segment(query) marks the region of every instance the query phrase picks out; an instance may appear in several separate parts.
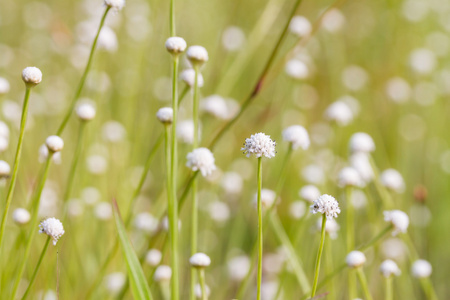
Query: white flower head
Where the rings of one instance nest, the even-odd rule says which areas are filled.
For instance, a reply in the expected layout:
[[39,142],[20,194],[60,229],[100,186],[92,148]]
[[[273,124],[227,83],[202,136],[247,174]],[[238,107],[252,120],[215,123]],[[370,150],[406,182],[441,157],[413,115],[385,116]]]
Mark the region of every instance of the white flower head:
[[[195,70],[193,69],[185,69],[180,73],[180,77],[183,82],[190,87],[193,87],[195,83]],[[199,71],[198,76],[198,83],[197,81],[198,87],[203,87],[204,83],[204,80],[202,75]]]
[[356,251],[351,251],[346,257],[346,262],[348,267],[352,268],[356,268],[360,267],[366,262],[366,258],[364,254],[360,251],[354,250]]
[[369,153],[374,151],[375,149],[375,144],[372,138],[369,134],[363,132],[359,132],[352,135],[349,141],[349,148],[351,153],[361,152],[365,153]]
[[239,281],[243,280],[246,276],[250,268],[250,261],[248,257],[244,255],[240,255],[232,258],[227,262],[227,267],[230,279],[234,281]]
[[158,222],[150,213],[146,212],[142,212],[138,214],[137,214],[134,220],[134,224],[135,228],[143,232],[147,233],[151,233],[157,230],[158,226]]
[[412,93],[410,84],[404,79],[400,77],[395,77],[388,80],[385,87],[385,91],[388,97],[393,101],[397,103],[402,103],[407,102],[410,98]]
[[308,35],[310,34],[312,30],[312,26],[309,20],[303,16],[299,16],[297,15],[292,18],[289,25],[289,29],[291,32],[299,37],[303,37]]
[[62,224],[61,221],[55,218],[47,218],[40,223],[39,228],[40,228],[39,233],[43,233],[47,235],[53,239],[53,244],[56,245],[56,244],[59,239],[65,232]]
[[389,211],[384,211],[384,219],[386,222],[390,222],[393,226],[394,228],[392,232],[393,237],[399,233],[406,233],[407,229],[409,225],[409,219],[408,215],[404,212],[399,210],[393,210]]
[[116,11],[120,11],[125,5],[125,0],[104,0],[104,4],[109,7]]
[[192,267],[197,268],[203,268],[207,267],[211,264],[211,260],[209,256],[204,253],[196,253],[190,257],[189,261]]
[[398,276],[402,273],[401,272],[398,266],[393,260],[388,259],[384,261],[383,261],[381,265],[380,266],[380,271],[384,277],[388,278],[389,277],[394,276],[392,275]]
[[403,193],[405,189],[405,183],[402,176],[397,170],[393,169],[387,169],[381,173],[380,178],[381,183],[387,188],[398,193]]
[[147,264],[153,267],[155,267],[160,264],[162,257],[162,253],[157,249],[151,249],[146,253],[146,257],[145,260]]
[[263,133],[257,133],[246,139],[244,145],[241,149],[248,158],[253,155],[259,158],[260,157],[264,156],[268,158],[271,158],[275,156],[276,152],[275,150],[276,142],[271,139],[270,136]]
[[187,50],[186,55],[190,62],[194,65],[200,65],[204,63],[209,59],[207,50],[204,47],[196,45],[194,46],[190,46]]
[[163,107],[158,110],[156,115],[159,121],[164,124],[171,124],[173,120],[173,109],[170,107]]
[[51,153],[59,152],[63,149],[64,145],[64,143],[63,139],[58,136],[54,135],[52,135],[47,138],[45,142],[48,149]]
[[154,274],[154,278],[153,276],[155,282],[159,282],[168,281],[171,279],[172,273],[170,266],[165,265],[161,265],[155,270]]
[[[263,209],[267,209],[271,207],[274,203],[276,199],[276,195],[275,191],[268,189],[262,189],[261,192],[261,202]],[[256,208],[257,204],[257,193],[255,193],[253,198],[253,202]]]
[[321,195],[319,189],[314,185],[304,185],[299,191],[299,196],[305,200],[312,203],[315,200]]
[[[340,225],[334,220],[336,219],[331,219],[326,221],[325,230],[326,233],[328,233],[331,239],[335,239],[337,238],[337,234],[340,229]],[[322,228],[322,220],[319,218],[317,221],[316,225],[318,230],[320,231]]]
[[342,187],[349,187],[347,186],[356,187],[363,187],[364,183],[360,175],[357,170],[351,167],[345,167],[339,172],[338,179],[339,185]]
[[13,211],[13,219],[16,224],[21,225],[27,224],[30,220],[31,217],[29,211],[23,208],[18,208]]
[[4,160],[0,160],[0,178],[5,178],[9,177],[11,169],[9,164],[5,161]]
[[411,67],[416,73],[424,75],[429,74],[434,70],[437,64],[437,60],[435,55],[434,52],[428,49],[424,48],[420,48],[412,51],[410,55],[410,63]]
[[93,120],[96,114],[96,110],[95,107],[91,104],[86,102],[87,103],[82,103],[78,105],[76,109],[76,113],[79,119],[83,121],[88,121]]
[[334,33],[340,31],[344,26],[346,21],[346,17],[345,16],[340,10],[336,8],[331,9],[325,13],[322,19],[322,25],[324,29],[331,33]]
[[36,67],[26,67],[22,72],[22,78],[28,88],[32,88],[38,84],[42,81],[42,73],[40,69]]
[[228,119],[229,114],[227,104],[224,98],[218,95],[212,95],[203,99],[200,104],[200,108],[204,111],[216,117],[217,118],[224,120]]
[[105,276],[105,284],[106,288],[110,293],[115,294],[121,291],[126,281],[126,276],[124,273],[120,272],[114,272]]
[[418,259],[420,260],[416,260],[412,265],[411,270],[413,276],[417,278],[426,278],[430,276],[432,272],[432,268],[431,264],[427,261],[422,259]]
[[228,51],[236,51],[240,50],[245,43],[246,41],[246,37],[244,32],[240,27],[234,26],[229,26],[223,31],[222,36],[222,44],[224,48]]
[[2,77],[0,77],[0,95],[3,95],[8,93],[10,89],[10,85],[7,79],[6,79]]
[[352,167],[357,170],[359,174],[363,181],[367,183],[373,180],[374,176],[374,174],[370,161],[369,154],[362,152],[356,152],[351,155],[349,160]]
[[284,140],[292,144],[292,149],[295,150],[299,148],[301,148],[304,150],[308,149],[310,145],[310,141],[308,133],[305,128],[299,125],[293,125],[283,130],[282,135]]
[[340,126],[345,126],[349,124],[353,119],[353,113],[351,109],[348,104],[342,101],[338,101],[334,102],[326,109],[325,114],[326,119],[333,121]]
[[187,162],[186,166],[195,171],[200,171],[204,177],[211,175],[214,170],[216,170],[215,161],[213,154],[209,149],[203,147],[192,150],[193,151],[187,154]]
[[310,75],[310,71],[308,66],[304,61],[297,59],[291,59],[286,63],[285,67],[285,71],[287,75],[294,79],[300,80],[307,79]]
[[338,214],[341,212],[338,201],[333,197],[329,195],[325,194],[320,196],[315,200],[314,199],[313,205],[310,206],[310,211],[314,214],[318,213],[325,214],[326,218],[330,220],[334,218],[337,218]]
[[185,51],[187,46],[186,42],[183,38],[179,37],[170,37],[166,40],[165,45],[165,46],[168,52],[169,52],[176,55],[181,53]]
[[[193,143],[194,135],[194,125],[192,120],[183,120],[185,121],[181,121],[177,122],[176,134],[177,136],[181,141],[185,143],[191,144]],[[199,134],[200,136],[200,131]]]

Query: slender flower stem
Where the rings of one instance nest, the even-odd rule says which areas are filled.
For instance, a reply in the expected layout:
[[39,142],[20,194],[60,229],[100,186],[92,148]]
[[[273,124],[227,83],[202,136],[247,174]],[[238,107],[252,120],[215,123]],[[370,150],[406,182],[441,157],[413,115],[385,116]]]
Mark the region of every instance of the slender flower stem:
[[322,255],[325,238],[326,218],[325,214],[323,214],[322,218],[321,237],[320,243],[317,256],[315,268],[315,273],[312,290],[311,294],[311,298],[313,298],[314,297],[316,292],[319,274],[321,257]]
[[372,297],[369,290],[367,280],[363,270],[362,267],[358,267],[356,271],[359,280],[364,293],[365,297],[366,300],[372,300]]
[[199,279],[201,288],[202,296],[202,300],[207,300],[208,298],[207,292],[206,289],[205,276],[205,272],[204,268],[200,268],[199,271]]
[[427,299],[432,300],[437,300],[438,298],[436,294],[430,278],[422,278],[421,280],[420,278],[420,282],[424,291],[426,295]]
[[111,8],[110,6],[106,6],[105,10],[100,22],[96,35],[91,48],[87,64],[81,78],[77,88],[75,94],[70,103],[70,105],[60,126],[57,132],[57,135],[61,135],[65,128],[69,120],[75,106],[75,104],[80,95],[85,83],[88,74],[92,64],[94,54],[100,33],[106,19],[106,17]]
[[13,170],[11,177],[11,180],[7,194],[6,201],[6,205],[4,211],[0,228],[0,253],[1,255],[2,244],[4,236],[6,223],[9,210],[13,196],[19,167],[25,130],[28,112],[29,100],[31,89],[28,87],[26,87],[22,112],[19,137],[16,152]]
[[262,268],[263,246],[263,230],[262,207],[261,197],[262,181],[262,159],[260,156],[258,159],[257,183],[258,192],[257,193],[258,218],[258,258],[257,281],[257,300],[261,300],[261,292],[262,272]]
[[[346,195],[346,221],[347,225],[346,231],[347,253],[353,250],[355,246],[354,237],[354,208],[352,202],[352,187],[348,185],[345,189]],[[348,272],[348,284],[349,298],[352,299],[356,298],[356,278],[354,272]]]
[[41,264],[50,242],[51,238],[50,236],[49,236],[46,241],[43,249],[40,255],[38,262],[34,271],[31,278],[30,279],[28,287],[24,294],[22,298],[22,300],[25,300],[27,297],[35,280],[36,277]]
[[30,225],[31,230],[27,238],[26,247],[20,263],[19,270],[17,274],[10,299],[14,300],[18,289],[19,284],[23,274],[31,249],[32,242],[35,235],[38,222],[38,213],[42,192],[49,173],[49,169],[52,158],[53,153],[49,152],[49,154],[45,163],[44,172],[39,183],[35,196],[33,199],[32,214]]
[[385,300],[393,300],[393,276],[390,276],[385,278],[386,284],[385,296]]

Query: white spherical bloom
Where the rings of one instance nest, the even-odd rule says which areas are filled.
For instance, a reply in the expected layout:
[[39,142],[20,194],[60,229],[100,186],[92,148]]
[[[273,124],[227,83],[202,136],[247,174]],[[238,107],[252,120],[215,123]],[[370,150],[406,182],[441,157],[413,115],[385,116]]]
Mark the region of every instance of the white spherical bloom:
[[418,259],[420,260],[416,260],[412,265],[411,270],[413,276],[417,278],[426,278],[430,276],[431,276],[432,270],[432,268],[431,264],[427,261],[422,259]]
[[171,124],[173,121],[173,109],[170,107],[163,107],[158,110],[156,115],[159,121],[164,124]]
[[322,25],[324,29],[332,33],[336,32],[340,30],[341,30],[344,25],[346,20],[344,15],[343,14],[339,9],[335,8],[333,8],[324,14],[322,21]]
[[13,211],[13,219],[16,224],[21,225],[27,224],[30,220],[31,217],[29,211],[23,208],[18,208]]
[[360,175],[357,170],[351,167],[345,167],[339,172],[338,179],[339,185],[342,187],[352,186],[353,187],[363,187],[364,183]]
[[158,227],[158,222],[150,213],[146,212],[142,212],[142,213],[137,214],[134,220],[134,224],[135,228],[146,233],[152,233],[156,231]]
[[204,177],[209,176],[215,169],[216,171],[215,160],[213,154],[209,149],[203,147],[192,150],[193,151],[187,154],[187,162],[186,166],[190,168],[191,170],[196,171],[200,171]]
[[183,38],[179,37],[171,37],[167,39],[165,43],[165,46],[168,52],[169,52],[172,54],[179,54],[185,51],[187,46],[186,42]]
[[295,150],[298,148],[302,148],[304,150],[308,149],[310,145],[310,141],[308,133],[305,128],[299,125],[293,125],[283,130],[282,135],[284,140],[292,144],[292,149]]
[[194,65],[199,65],[205,63],[209,59],[207,50],[204,47],[196,45],[197,46],[190,46],[187,50],[186,55],[190,62]]
[[353,113],[351,109],[348,104],[342,101],[337,101],[333,103],[326,109],[325,114],[325,118],[331,121],[335,121],[338,125],[343,126],[348,125],[353,119]]
[[5,178],[9,177],[11,169],[9,164],[6,161],[0,160],[0,178]]
[[250,268],[250,261],[248,257],[244,255],[240,255],[242,256],[237,256],[230,259],[227,264],[228,273],[231,280],[235,281],[239,281],[243,280],[246,276]]
[[177,123],[176,134],[179,139],[183,142],[186,143],[191,144],[193,143],[194,133],[194,125],[192,120],[185,120]]
[[[197,299],[203,299],[202,294],[202,290],[201,285],[197,283],[195,286],[194,291],[195,295]],[[211,291],[208,285],[205,284],[205,292],[207,296],[207,299],[210,295]]]
[[153,278],[155,282],[171,281],[170,280],[172,275],[172,271],[170,267],[170,266],[165,265],[161,265],[155,270]]
[[211,259],[206,254],[202,253],[196,253],[190,257],[189,261],[192,267],[199,268],[203,268],[208,267],[211,263]]
[[406,102],[410,99],[411,95],[411,88],[408,82],[404,79],[400,77],[394,77],[389,80],[386,84],[385,90],[388,97],[393,101],[397,103],[402,103]]
[[304,61],[297,59],[291,59],[286,63],[285,67],[285,71],[287,75],[295,79],[301,80],[306,79],[310,76],[310,72],[308,66]]
[[374,176],[374,173],[371,165],[369,156],[367,153],[363,152],[354,152],[350,157],[350,163],[353,168],[357,170],[362,179],[367,183],[373,180]]
[[125,5],[125,0],[104,0],[104,4],[109,7],[117,11],[121,10]]
[[218,222],[224,222],[228,220],[230,216],[230,210],[228,206],[225,202],[219,201],[214,201],[209,204],[208,208],[209,214],[213,220],[217,221]]
[[373,152],[375,149],[375,144],[372,138],[369,134],[363,132],[359,132],[352,135],[349,141],[349,148],[351,153],[359,152],[368,153]]
[[[275,191],[268,189],[262,189],[261,192],[261,204],[263,208],[263,209],[267,209],[273,206],[274,203],[276,199],[276,195]],[[257,208],[257,193],[255,193],[253,199],[253,203]]]
[[303,16],[299,16],[297,15],[292,18],[289,25],[289,29],[291,32],[299,37],[303,37],[308,35],[310,34],[312,30],[312,26],[309,20]]
[[88,103],[82,103],[78,105],[76,109],[76,113],[79,119],[83,121],[88,121],[93,120],[96,114],[96,110],[94,106],[92,104]]
[[301,198],[309,202],[313,202],[321,195],[319,189],[314,185],[306,185],[301,188],[298,193]]
[[124,273],[120,272],[113,272],[115,273],[111,273],[106,276],[105,277],[105,284],[106,288],[110,293],[115,294],[121,291],[126,281],[126,276]]
[[7,79],[6,79],[2,77],[0,77],[0,95],[3,95],[8,93],[10,89],[10,85]]
[[110,203],[106,202],[98,202],[100,203],[96,204],[94,212],[96,217],[100,220],[105,221],[111,219],[112,215],[112,209]]
[[365,87],[369,79],[369,76],[366,70],[361,67],[354,65],[352,65],[345,68],[342,73],[342,79],[343,83],[349,90],[356,91],[360,90]]
[[242,48],[246,40],[245,34],[242,29],[236,26],[230,26],[225,29],[222,35],[222,44],[225,49],[229,51],[236,51]]
[[393,226],[394,228],[392,232],[393,237],[399,233],[406,233],[407,229],[409,225],[409,219],[408,215],[404,212],[399,210],[393,210],[389,211],[384,211],[384,219],[386,222],[390,222]]
[[42,81],[42,74],[41,70],[35,67],[26,67],[22,72],[22,78],[28,88],[34,87]]
[[200,106],[201,110],[202,110],[218,118],[224,120],[228,119],[229,114],[227,104],[224,98],[218,95],[212,95],[205,98],[201,101]]
[[313,205],[310,206],[310,211],[314,214],[318,213],[325,214],[326,218],[330,220],[334,218],[337,218],[338,215],[341,211],[339,207],[339,202],[333,197],[329,195],[325,194],[320,196],[315,200],[314,199]]
[[392,276],[393,275],[398,276],[402,273],[401,272],[398,266],[393,260],[388,259],[384,261],[383,261],[381,265],[380,266],[380,272],[381,272],[383,276],[387,278]]
[[435,68],[437,63],[435,55],[431,50],[423,48],[421,48],[413,51],[410,55],[410,64],[413,70],[420,74],[427,75],[425,74],[430,74]]
[[398,193],[400,193],[404,192],[405,188],[405,183],[402,176],[397,170],[393,169],[387,169],[381,173],[380,178],[381,183],[387,188],[394,191]]
[[[193,69],[185,69],[180,73],[180,77],[183,82],[190,87],[193,87],[195,84],[195,70]],[[198,83],[197,81],[198,87],[203,87],[204,83],[204,80],[202,75],[199,71],[198,76]]]
[[289,213],[292,218],[298,220],[302,218],[305,215],[306,211],[306,205],[304,201],[295,201],[291,203],[289,209]]
[[54,218],[47,218],[40,223],[39,228],[40,228],[39,233],[43,233],[47,235],[53,239],[53,243],[55,246],[57,242],[60,237],[65,233],[64,231],[63,224],[58,219]]
[[147,264],[153,267],[156,267],[161,261],[162,257],[162,253],[157,249],[151,249],[146,253],[146,257],[145,260]]
[[[326,233],[328,233],[331,239],[335,239],[337,238],[337,234],[340,229],[340,225],[333,219],[326,221],[325,230]],[[320,232],[322,228],[322,219],[318,219],[316,223],[317,228]]]
[[118,50],[118,41],[117,36],[113,29],[109,28],[108,26],[104,26],[101,30],[98,40],[98,49],[104,50],[112,53]]
[[402,260],[406,257],[407,251],[408,251],[406,246],[402,240],[398,238],[390,238],[386,240],[381,244],[381,248],[383,255],[387,258],[398,260]]
[[348,267],[352,268],[356,268],[360,267],[366,262],[366,258],[364,254],[360,251],[358,251],[354,250],[356,251],[351,251],[346,257],[346,262]]
[[235,195],[241,193],[243,186],[243,180],[240,174],[239,174],[235,172],[226,172],[223,176],[222,178],[221,185],[224,190],[226,193]]
[[108,121],[103,125],[102,130],[103,138],[108,141],[114,143],[121,142],[119,141],[125,140],[124,139],[126,135],[126,130],[124,126],[119,122],[115,121]]
[[52,153],[61,151],[62,150],[64,146],[64,142],[63,139],[58,136],[54,135],[52,135],[47,138],[45,142],[48,149],[48,150],[52,152]]
[[5,122],[1,121],[0,122],[0,137],[3,137],[8,140],[10,135],[10,131],[8,126]]
[[244,145],[241,149],[248,158],[253,155],[259,158],[260,157],[264,156],[268,158],[271,158],[275,156],[276,152],[275,150],[276,142],[271,139],[270,136],[263,133],[257,133],[246,139]]

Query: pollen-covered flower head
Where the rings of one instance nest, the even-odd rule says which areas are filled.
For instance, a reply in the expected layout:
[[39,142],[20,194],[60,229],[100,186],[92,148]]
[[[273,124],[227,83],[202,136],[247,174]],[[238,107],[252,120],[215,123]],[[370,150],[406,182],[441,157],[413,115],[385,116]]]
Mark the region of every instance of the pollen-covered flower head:
[[187,50],[186,55],[190,62],[194,65],[200,65],[204,63],[209,59],[207,50],[204,47],[196,45],[194,46],[190,46]]
[[394,229],[392,232],[393,237],[399,233],[406,233],[407,229],[409,225],[409,219],[408,215],[404,212],[399,210],[393,210],[389,211],[384,211],[384,221],[389,222],[393,225]]
[[369,134],[362,132],[357,132],[351,136],[349,143],[349,148],[351,153],[355,153],[359,152],[368,153],[373,152],[375,149],[375,144],[372,138]]
[[432,272],[432,268],[431,264],[427,261],[423,259],[418,259],[420,260],[416,260],[412,265],[411,270],[413,276],[417,278],[426,278],[430,276]]
[[209,256],[204,253],[203,253],[200,252],[195,254],[190,257],[189,261],[192,267],[197,268],[203,268],[207,267],[211,264],[211,260]]
[[401,272],[398,266],[393,260],[388,259],[384,261],[383,261],[381,265],[380,266],[380,271],[384,277],[390,277],[393,275],[398,276],[402,273]]
[[153,278],[155,282],[157,282],[170,281],[172,274],[172,270],[170,266],[165,265],[162,265],[158,266],[154,273],[154,274]]
[[308,149],[310,145],[310,141],[308,133],[305,128],[299,125],[293,125],[283,130],[282,135],[284,140],[291,143],[293,151],[294,150],[298,149],[296,148],[301,148],[304,150]]
[[276,152],[275,150],[276,142],[271,139],[270,136],[263,133],[257,133],[248,138],[245,140],[244,147],[240,149],[242,150],[247,157],[253,155],[259,158],[260,157],[264,156],[268,158],[271,158],[275,156]]
[[78,105],[76,109],[76,113],[79,119],[83,121],[88,121],[93,120],[96,114],[96,110],[94,106],[90,103],[89,103],[85,102],[87,103],[82,103]]
[[332,196],[326,194],[319,196],[315,201],[314,199],[313,205],[310,206],[310,211],[314,214],[318,213],[325,214],[326,218],[330,220],[337,217],[341,210],[340,210],[338,201]]
[[179,37],[171,37],[167,39],[165,43],[165,46],[168,52],[169,52],[172,54],[179,54],[185,51],[185,50],[187,46],[186,42],[183,38]]
[[39,228],[40,228],[39,233],[43,233],[47,235],[53,239],[53,243],[55,246],[58,240],[65,232],[62,224],[61,221],[55,218],[47,218],[40,223]]
[[118,11],[122,9],[125,5],[125,0],[104,0],[104,4],[109,7],[116,11]]
[[34,87],[42,81],[42,73],[40,69],[36,67],[26,67],[22,72],[22,78],[28,88]]
[[186,166],[195,171],[200,171],[204,177],[210,175],[215,169],[216,171],[215,160],[213,154],[209,149],[203,147],[192,150],[194,151],[187,154],[187,162]]
[[63,139],[58,136],[54,135],[52,135],[47,138],[45,142],[47,147],[49,151],[53,153],[58,152],[62,150],[64,146],[64,142]]
[[163,107],[158,110],[156,115],[158,120],[162,123],[165,124],[171,124],[173,120],[173,109],[170,107]]
[[366,258],[364,254],[360,251],[354,250],[356,251],[352,251],[347,255],[346,260],[348,267],[352,268],[356,268],[360,267],[366,262]]

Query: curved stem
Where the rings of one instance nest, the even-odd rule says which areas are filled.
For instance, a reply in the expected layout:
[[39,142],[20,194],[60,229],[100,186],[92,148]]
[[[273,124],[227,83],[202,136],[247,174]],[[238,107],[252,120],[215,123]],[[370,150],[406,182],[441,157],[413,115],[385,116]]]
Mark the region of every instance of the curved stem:
[[321,238],[317,256],[315,267],[315,273],[312,290],[311,294],[311,298],[313,298],[314,297],[316,292],[319,274],[321,257],[322,255],[325,238],[326,218],[325,214],[323,214],[322,217],[321,237]]
[[258,189],[257,196],[258,218],[258,258],[257,281],[257,300],[261,300],[261,292],[262,272],[262,268],[263,246],[263,240],[262,205],[261,199],[262,179],[262,159],[260,156],[258,159],[257,183]]
[[359,267],[356,271],[365,296],[366,300],[372,300],[372,297],[369,290],[367,280],[362,268],[363,267]]

